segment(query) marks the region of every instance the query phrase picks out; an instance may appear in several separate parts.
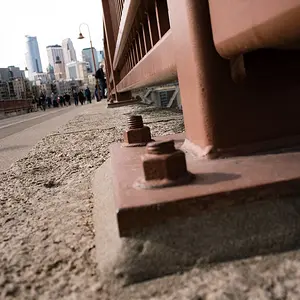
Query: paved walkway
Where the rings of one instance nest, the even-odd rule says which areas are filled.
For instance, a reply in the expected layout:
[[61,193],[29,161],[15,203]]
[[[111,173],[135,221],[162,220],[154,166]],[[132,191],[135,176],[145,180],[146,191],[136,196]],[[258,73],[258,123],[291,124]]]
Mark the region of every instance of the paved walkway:
[[0,171],[7,169],[10,165],[18,159],[24,157],[33,146],[46,135],[62,126],[75,117],[77,114],[82,112],[88,106],[79,107],[72,106],[56,110],[52,109],[45,112],[38,112],[0,120]]

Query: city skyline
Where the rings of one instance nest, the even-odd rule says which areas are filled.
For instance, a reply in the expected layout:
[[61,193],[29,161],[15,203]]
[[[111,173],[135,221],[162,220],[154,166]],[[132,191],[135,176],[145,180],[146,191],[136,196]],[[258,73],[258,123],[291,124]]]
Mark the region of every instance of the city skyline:
[[[84,7],[93,7],[86,16],[82,11],[82,1],[73,0],[71,7],[69,2],[54,0],[50,3],[53,10],[58,6],[61,13],[62,20],[67,17],[68,22],[56,22],[53,18],[55,14],[52,9],[42,9],[38,10],[38,18],[41,22],[37,21],[35,7],[40,7],[40,1],[36,0],[18,1],[18,10],[15,9],[15,1],[6,2],[5,9],[7,12],[14,11],[14,15],[18,22],[19,26],[14,26],[7,30],[1,31],[2,40],[8,42],[10,47],[2,47],[0,50],[0,67],[5,67],[13,65],[23,69],[26,67],[25,56],[26,50],[24,40],[24,35],[36,36],[38,40],[42,66],[45,73],[48,63],[46,47],[50,45],[61,44],[63,40],[68,37],[72,40],[77,54],[80,54],[83,48],[89,47],[89,39],[79,40],[77,39],[79,32],[79,24],[85,22],[89,24],[94,45],[96,49],[103,49],[102,13],[101,1],[85,0]],[[0,24],[1,28],[7,28],[7,24],[10,24],[11,20],[10,14],[4,14],[0,20]],[[83,34],[86,35],[85,28],[83,28]],[[64,11],[66,14],[64,18]],[[77,59],[80,60],[79,56]]]

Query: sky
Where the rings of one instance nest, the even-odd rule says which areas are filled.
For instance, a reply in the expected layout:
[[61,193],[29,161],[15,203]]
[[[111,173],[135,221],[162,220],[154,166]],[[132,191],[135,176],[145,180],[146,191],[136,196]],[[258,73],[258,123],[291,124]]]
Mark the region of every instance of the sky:
[[37,36],[42,63],[43,70],[44,72],[49,64],[46,51],[46,46],[50,45],[61,44],[62,40],[66,38],[71,38],[77,54],[77,59],[81,60],[81,50],[90,46],[88,36],[87,26],[82,26],[82,33],[86,38],[82,40],[78,40],[79,30],[79,26],[82,22],[89,24],[93,46],[98,50],[103,50],[103,30],[102,9],[101,0],[9,0],[1,0],[1,5],[0,30],[1,41],[0,44],[0,67],[7,67],[13,65],[22,69],[26,67],[25,58],[25,35]]

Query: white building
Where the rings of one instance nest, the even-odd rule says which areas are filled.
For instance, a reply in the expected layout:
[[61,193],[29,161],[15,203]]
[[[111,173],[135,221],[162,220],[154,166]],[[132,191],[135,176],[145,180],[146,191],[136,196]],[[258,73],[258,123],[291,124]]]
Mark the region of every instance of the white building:
[[66,73],[67,79],[70,79],[81,80],[85,83],[88,83],[88,76],[86,64],[85,62],[80,62],[74,61],[76,62],[71,62],[67,64],[66,65]]
[[51,45],[46,47],[49,64],[54,68],[58,56],[60,60],[63,64],[65,64],[64,59],[63,49],[62,46],[58,45]]
[[26,36],[26,55],[25,53],[27,67],[28,69],[28,75],[30,80],[33,80],[33,74],[36,73],[41,73],[42,71],[42,67],[39,49],[37,38],[32,36]]
[[65,64],[67,64],[74,61],[78,61],[77,60],[75,49],[72,42],[70,38],[66,38],[68,39],[64,39],[62,42],[63,55]]
[[95,88],[96,83],[96,79],[94,75],[92,74],[88,74],[88,84],[89,88]]

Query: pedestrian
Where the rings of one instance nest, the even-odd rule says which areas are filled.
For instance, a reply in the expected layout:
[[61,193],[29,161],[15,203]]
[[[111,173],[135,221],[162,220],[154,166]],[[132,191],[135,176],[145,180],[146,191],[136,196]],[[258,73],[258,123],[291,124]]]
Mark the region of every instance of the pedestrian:
[[63,97],[61,94],[60,99],[62,103],[62,106],[66,106],[66,102],[64,96]]
[[69,107],[71,105],[70,100],[70,95],[67,93],[65,93],[64,97],[65,103],[67,103]]
[[52,104],[53,102],[53,107],[59,107],[58,97],[56,97],[54,98]]
[[94,94],[97,102],[99,102],[101,100],[98,89],[97,85],[95,86],[95,90]]
[[40,100],[39,103],[41,109],[45,111],[46,109],[46,98],[44,94],[42,92],[39,99]]
[[50,107],[51,109],[51,99],[48,95],[46,99],[46,101],[49,109]]
[[88,86],[85,90],[85,96],[88,102],[91,103],[92,102],[91,97],[91,92]]
[[100,90],[101,91],[100,100],[105,97],[106,81],[105,74],[103,70],[103,65],[101,64],[99,69],[97,71],[95,75],[97,81],[98,80],[99,80]]
[[81,104],[82,105],[83,105],[85,101],[85,97],[82,90],[80,90],[78,94],[79,100]]
[[53,92],[51,94],[51,105],[52,103],[53,107],[57,107],[53,104],[55,104],[55,100],[56,98]]
[[73,95],[75,106],[78,106],[78,94],[75,90],[73,94]]

